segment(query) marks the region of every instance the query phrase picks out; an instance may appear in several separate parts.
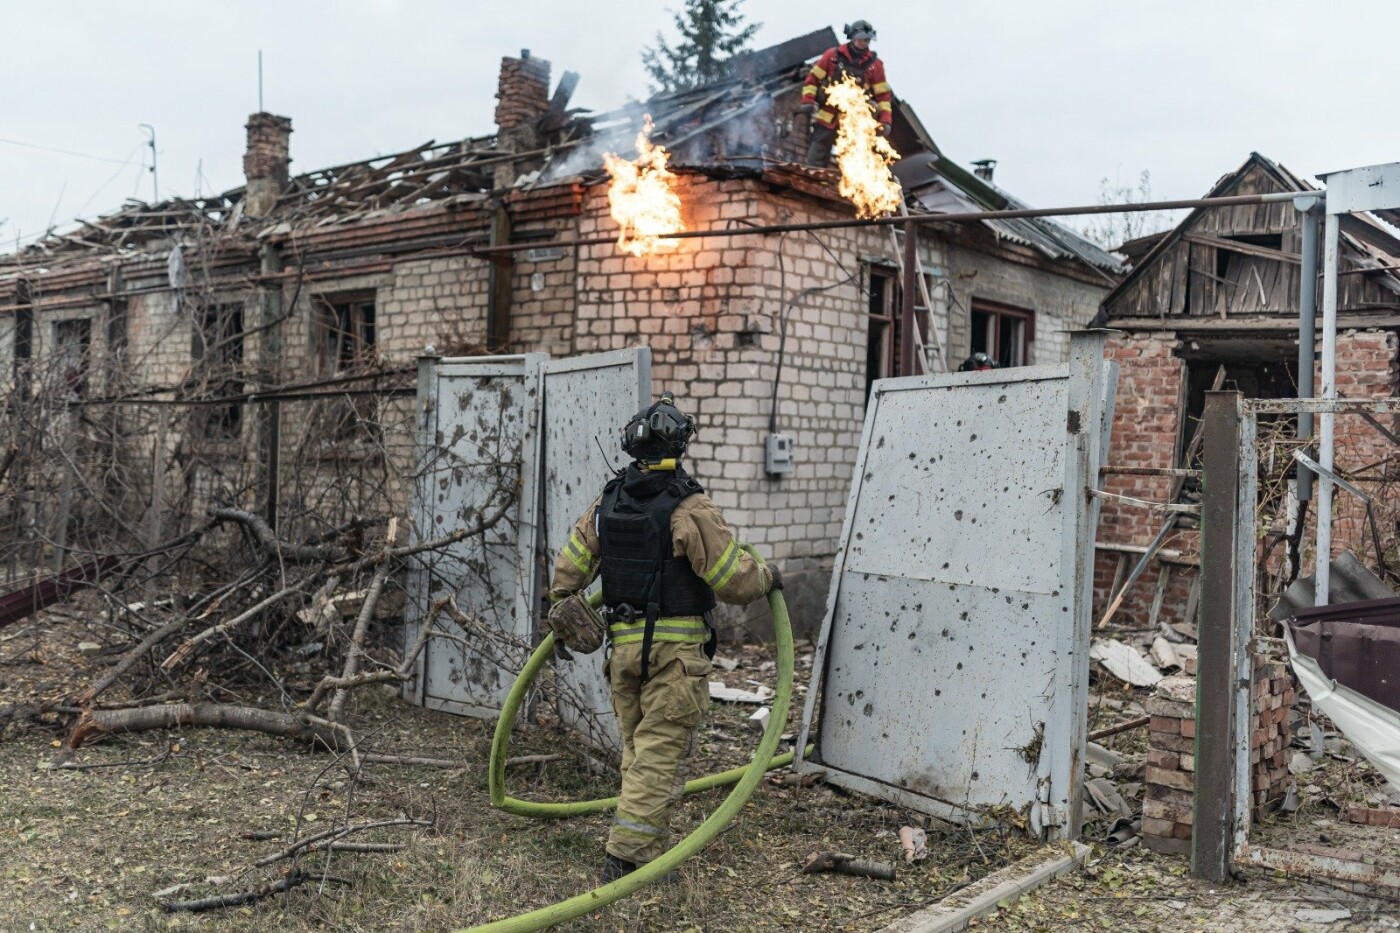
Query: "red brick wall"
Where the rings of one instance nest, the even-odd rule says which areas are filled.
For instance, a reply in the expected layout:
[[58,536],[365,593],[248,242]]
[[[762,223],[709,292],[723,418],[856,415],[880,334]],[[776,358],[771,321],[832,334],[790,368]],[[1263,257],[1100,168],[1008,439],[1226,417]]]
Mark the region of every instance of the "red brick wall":
[[532,121],[544,113],[548,106],[548,96],[550,65],[548,61],[530,57],[526,51],[521,58],[502,58],[497,95],[498,102],[495,112],[495,123],[502,129],[508,129]]
[[[1111,466],[1174,467],[1184,363],[1173,354],[1180,344],[1174,331],[1125,334],[1109,341],[1108,354],[1121,365],[1108,462]],[[1343,398],[1390,398],[1396,394],[1398,340],[1395,331],[1349,330],[1337,335],[1337,391]],[[1336,465],[1346,473],[1378,476],[1395,471],[1387,459],[1400,455],[1395,445],[1358,416],[1338,416],[1336,423]],[[1166,517],[1164,513],[1106,501],[1101,506],[1098,541],[1147,546]],[[1340,491],[1334,496],[1333,556],[1347,548],[1357,551],[1368,564],[1374,562],[1364,506],[1355,497]],[[1161,565],[1154,561],[1131,589],[1115,616],[1116,623],[1132,626],[1147,623]],[[1165,501],[1172,487],[1169,477],[1108,476],[1104,484],[1107,491],[1152,501]],[[1390,545],[1400,512],[1400,495],[1394,484],[1360,483],[1374,497],[1383,544]],[[1182,620],[1195,569],[1179,565],[1172,568],[1160,617],[1169,623]],[[1106,609],[1117,566],[1118,555],[1103,550],[1096,555],[1094,585],[1095,619]],[[1163,547],[1178,551],[1189,561],[1199,555],[1199,532],[1177,529]],[[1316,539],[1311,527],[1304,539],[1304,567],[1312,566],[1310,542]],[[1394,432],[1397,426],[1396,416],[1381,416],[1377,419]],[[1321,388],[1320,363],[1316,386]],[[1137,557],[1128,555],[1129,568]]]
[[[1194,774],[1196,769],[1194,679],[1174,676],[1161,681],[1154,696],[1147,701],[1146,710],[1150,714],[1148,755],[1146,764],[1142,831],[1146,848],[1170,854],[1189,854],[1193,823]],[[1255,659],[1250,751],[1252,818],[1260,820],[1283,801],[1289,781],[1289,716],[1296,696],[1288,666],[1282,661]]]
[[[1386,398],[1396,395],[1397,365],[1397,333],[1370,330],[1344,332],[1338,335],[1336,381],[1339,396],[1351,399]],[[1337,416],[1335,423],[1335,465],[1346,473],[1366,476],[1395,475],[1394,459],[1400,450],[1365,420],[1355,415]],[[1364,506],[1353,495],[1334,489],[1332,543],[1333,556],[1348,548],[1353,549],[1369,564],[1374,560],[1374,549],[1370,546]],[[1394,519],[1400,509],[1394,483],[1382,484],[1362,481],[1363,489],[1377,498],[1376,513],[1383,545],[1391,544],[1396,526]],[[1377,420],[1394,433],[1397,425],[1395,416],[1377,416]],[[1320,371],[1317,385],[1321,387]]]
[[[1118,363],[1120,370],[1108,461],[1110,465],[1152,468],[1173,468],[1178,434],[1178,403],[1185,371],[1184,362],[1173,354],[1179,344],[1173,331],[1118,335],[1107,342],[1107,356]],[[1102,502],[1096,540],[1107,543],[1145,546],[1151,541],[1167,517],[1165,513],[1113,502]],[[1168,477],[1109,475],[1104,482],[1108,492],[1156,502],[1166,501],[1173,485]],[[1129,591],[1114,619],[1146,621],[1155,595],[1160,565],[1154,561]],[[1160,617],[1170,622],[1181,620],[1194,570],[1184,566],[1173,566]],[[1119,558],[1116,553],[1101,551],[1096,555],[1094,585],[1095,619],[1106,609]],[[1198,552],[1197,533],[1178,530],[1163,546],[1192,556]],[[1129,570],[1136,562],[1137,555],[1126,556]]]

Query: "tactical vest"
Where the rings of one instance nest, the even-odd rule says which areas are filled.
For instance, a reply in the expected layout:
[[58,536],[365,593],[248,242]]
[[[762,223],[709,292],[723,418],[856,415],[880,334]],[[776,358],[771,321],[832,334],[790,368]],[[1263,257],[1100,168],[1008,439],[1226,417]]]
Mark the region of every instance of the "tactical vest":
[[678,467],[674,473],[646,473],[632,466],[606,485],[597,512],[604,606],[614,611],[630,612],[639,618],[703,615],[717,604],[712,590],[694,571],[687,556],[675,556],[670,524],[673,511],[686,497],[704,492],[702,487]]

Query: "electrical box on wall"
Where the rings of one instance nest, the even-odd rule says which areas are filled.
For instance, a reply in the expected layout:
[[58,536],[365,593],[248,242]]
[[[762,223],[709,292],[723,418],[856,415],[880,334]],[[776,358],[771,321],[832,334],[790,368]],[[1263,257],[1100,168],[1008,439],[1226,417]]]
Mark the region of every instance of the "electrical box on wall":
[[765,468],[767,473],[771,475],[785,475],[794,471],[794,450],[793,437],[789,435],[772,433],[767,435],[765,451]]

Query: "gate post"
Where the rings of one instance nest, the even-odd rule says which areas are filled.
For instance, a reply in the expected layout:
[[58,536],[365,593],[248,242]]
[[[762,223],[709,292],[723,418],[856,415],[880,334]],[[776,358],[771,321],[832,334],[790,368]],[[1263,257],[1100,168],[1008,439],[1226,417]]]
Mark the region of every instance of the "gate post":
[[1195,760],[1195,787],[1193,807],[1192,876],[1216,882],[1227,880],[1234,833],[1237,762],[1236,722],[1237,614],[1235,575],[1240,520],[1239,475],[1239,447],[1242,394],[1236,391],[1208,391],[1205,398],[1203,425],[1203,477],[1201,579],[1198,628],[1199,660],[1196,707]]

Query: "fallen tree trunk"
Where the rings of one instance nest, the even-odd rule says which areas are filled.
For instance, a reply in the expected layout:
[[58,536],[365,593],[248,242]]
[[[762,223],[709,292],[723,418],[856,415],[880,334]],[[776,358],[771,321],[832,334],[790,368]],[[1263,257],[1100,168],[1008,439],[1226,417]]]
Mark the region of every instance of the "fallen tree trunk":
[[75,749],[86,743],[107,735],[184,728],[221,728],[251,731],[288,738],[331,751],[338,751],[343,743],[341,735],[335,728],[314,722],[304,714],[291,714],[246,707],[204,703],[183,703],[115,710],[88,710],[84,712],[70,734],[67,747]]

